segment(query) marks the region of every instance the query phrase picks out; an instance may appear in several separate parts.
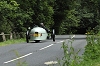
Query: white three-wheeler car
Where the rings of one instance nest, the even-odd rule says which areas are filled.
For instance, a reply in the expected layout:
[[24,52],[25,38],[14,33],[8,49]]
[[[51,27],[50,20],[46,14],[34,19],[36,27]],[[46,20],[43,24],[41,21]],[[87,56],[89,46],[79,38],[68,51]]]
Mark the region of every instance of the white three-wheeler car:
[[36,26],[36,27],[31,28],[33,29],[30,28],[27,30],[26,35],[26,41],[28,44],[30,40],[31,41],[40,42],[40,41],[48,39],[50,36],[53,40],[54,42],[55,40],[55,30],[53,28],[52,31],[49,33],[47,33],[47,32],[44,28]]

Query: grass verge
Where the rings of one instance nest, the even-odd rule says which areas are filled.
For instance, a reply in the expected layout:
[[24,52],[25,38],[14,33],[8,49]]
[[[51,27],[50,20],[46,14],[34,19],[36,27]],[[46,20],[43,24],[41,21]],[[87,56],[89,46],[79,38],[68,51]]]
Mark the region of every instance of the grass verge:
[[[75,54],[74,49],[71,45],[71,47],[68,46],[68,43],[72,44],[73,41],[67,43],[66,45],[65,41],[62,46],[64,53],[64,55],[62,59],[57,61],[59,61],[58,64],[59,62],[59,66],[100,66],[100,37],[97,35],[87,35],[86,41],[87,39],[87,45],[85,47],[85,51],[82,56],[78,56],[78,52],[79,52],[78,50]],[[68,49],[69,47],[69,51]]]
[[2,42],[0,42],[0,46],[4,46],[17,43],[25,42],[25,39],[11,39],[13,40],[9,40]]

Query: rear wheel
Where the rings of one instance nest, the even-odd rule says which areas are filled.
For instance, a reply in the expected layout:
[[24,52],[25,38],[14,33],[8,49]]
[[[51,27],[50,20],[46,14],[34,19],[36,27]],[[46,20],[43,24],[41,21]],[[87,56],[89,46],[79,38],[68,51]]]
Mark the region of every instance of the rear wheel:
[[29,40],[26,36],[26,42],[29,43]]
[[51,39],[52,38],[50,33],[48,33],[47,39]]
[[26,35],[26,42],[29,43],[29,32],[27,30]]

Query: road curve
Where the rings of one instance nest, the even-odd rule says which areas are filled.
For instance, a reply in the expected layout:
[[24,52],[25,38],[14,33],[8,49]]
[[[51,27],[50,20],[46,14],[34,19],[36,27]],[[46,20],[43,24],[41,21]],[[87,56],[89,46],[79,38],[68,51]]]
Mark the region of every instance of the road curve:
[[79,56],[80,54],[81,56],[84,51],[84,47],[86,46],[86,35],[57,35],[56,37],[56,41],[54,42],[51,40],[41,41],[40,43],[36,43],[32,42],[28,43],[24,42],[26,43],[16,44],[10,45],[8,46],[0,47],[0,66],[16,66],[20,60],[21,64],[22,63],[25,61],[28,66],[46,66],[51,64],[55,64],[53,65],[58,66],[58,62],[57,62],[58,60],[56,59],[61,59],[63,56],[63,49],[61,48],[63,40],[64,41],[69,45],[67,46],[71,46],[71,44],[67,42],[69,42],[69,40],[73,39],[74,41],[73,40],[72,45],[76,53],[80,48],[82,50],[79,52]]

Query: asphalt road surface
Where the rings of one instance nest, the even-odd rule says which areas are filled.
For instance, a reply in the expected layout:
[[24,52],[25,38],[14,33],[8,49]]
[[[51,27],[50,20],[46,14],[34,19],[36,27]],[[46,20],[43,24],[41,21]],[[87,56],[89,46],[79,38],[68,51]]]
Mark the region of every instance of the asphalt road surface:
[[[25,64],[28,66],[50,66],[51,64],[55,64],[51,66],[59,66],[58,64],[58,60],[56,59],[61,59],[63,56],[63,49],[61,48],[62,46],[62,42],[64,42],[70,46],[71,44],[67,42],[69,42],[72,39],[74,39],[73,43],[72,41],[72,45],[76,53],[79,49],[81,49],[79,53],[79,55],[82,55],[83,51],[84,53],[84,48],[86,45],[86,35],[57,35],[56,37],[56,41],[54,42],[51,40],[42,41],[38,43],[31,42],[29,43],[24,42],[26,43],[16,44],[10,45],[8,46],[0,47],[0,66],[18,66],[18,64]],[[26,65],[22,65],[24,66]]]

